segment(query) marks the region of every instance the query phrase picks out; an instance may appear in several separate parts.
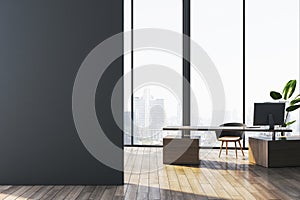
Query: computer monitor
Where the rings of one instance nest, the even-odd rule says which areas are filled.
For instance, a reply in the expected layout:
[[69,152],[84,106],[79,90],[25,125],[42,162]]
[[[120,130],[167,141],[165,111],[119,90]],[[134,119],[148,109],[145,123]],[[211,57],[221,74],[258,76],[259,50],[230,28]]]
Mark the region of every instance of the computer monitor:
[[253,125],[269,125],[270,127],[270,129],[274,129],[274,125],[283,125],[284,123],[285,103],[255,103],[254,106],[254,121]]

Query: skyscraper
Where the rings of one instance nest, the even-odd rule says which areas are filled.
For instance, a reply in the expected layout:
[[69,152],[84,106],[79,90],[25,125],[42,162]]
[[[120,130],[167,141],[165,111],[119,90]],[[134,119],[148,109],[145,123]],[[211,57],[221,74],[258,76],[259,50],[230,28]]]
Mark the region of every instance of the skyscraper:
[[134,129],[136,140],[134,140],[138,143],[140,142],[144,144],[153,143],[153,141],[157,141],[160,140],[162,132],[162,128],[165,123],[165,112],[164,99],[154,99],[150,94],[150,88],[145,88],[142,97],[134,97],[134,122],[135,126]]

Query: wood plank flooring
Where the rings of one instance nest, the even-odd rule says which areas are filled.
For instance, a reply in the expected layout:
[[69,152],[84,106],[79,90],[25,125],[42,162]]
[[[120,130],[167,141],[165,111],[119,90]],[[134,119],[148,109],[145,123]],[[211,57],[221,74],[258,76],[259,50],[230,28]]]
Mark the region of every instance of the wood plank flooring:
[[52,199],[57,200],[107,200],[112,199],[116,200],[155,199],[195,200],[202,199],[293,199],[300,199],[300,168],[265,168],[248,164],[247,152],[244,159],[239,151],[239,158],[235,159],[235,151],[230,149],[228,157],[224,153],[218,159],[218,150],[201,149],[200,153],[201,163],[197,166],[162,165],[162,148],[152,148],[130,147],[125,148],[124,159],[125,172],[124,174],[125,186],[74,186],[70,185],[62,186],[43,186],[39,185],[33,186],[0,186],[0,200]]

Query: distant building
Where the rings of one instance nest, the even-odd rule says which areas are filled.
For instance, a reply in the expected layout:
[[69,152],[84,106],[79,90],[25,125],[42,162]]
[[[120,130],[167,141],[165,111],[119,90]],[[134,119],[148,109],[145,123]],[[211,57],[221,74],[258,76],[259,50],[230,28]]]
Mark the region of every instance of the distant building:
[[127,111],[125,112],[124,113],[124,144],[127,145],[131,144],[131,112]]
[[165,108],[164,104],[165,100],[163,99],[154,99],[150,94],[150,90],[145,88],[143,95],[140,97],[134,97],[134,114],[135,130],[134,128],[135,137],[137,137],[137,140],[144,144],[145,143],[151,143],[156,140],[160,140],[162,132],[161,128],[162,128],[165,123],[165,113],[164,108]]
[[[154,98],[150,93],[150,89],[148,88],[143,90],[143,95],[139,97],[134,97],[133,102],[134,105],[133,110],[134,114],[133,118],[134,122],[133,132],[134,144],[142,144],[147,145],[151,144],[153,145],[157,144],[158,145],[162,144],[163,133],[162,128],[167,125],[176,125],[181,124],[182,107],[179,102],[176,108],[176,114],[173,116],[167,115],[165,103],[168,100],[160,98]],[[131,112],[127,110],[124,114],[124,144],[131,144]]]

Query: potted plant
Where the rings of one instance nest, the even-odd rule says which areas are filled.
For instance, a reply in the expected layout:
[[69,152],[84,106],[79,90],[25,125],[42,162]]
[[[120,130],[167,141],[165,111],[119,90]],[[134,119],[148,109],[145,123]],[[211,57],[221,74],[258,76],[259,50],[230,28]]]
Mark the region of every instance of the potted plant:
[[296,122],[296,120],[288,121],[290,112],[292,112],[300,108],[300,94],[296,95],[293,99],[292,97],[294,93],[296,88],[297,82],[296,80],[291,80],[287,82],[282,92],[282,93],[277,92],[275,91],[271,91],[270,93],[270,97],[271,95],[272,99],[277,100],[284,99],[287,103],[288,105],[286,109],[286,116],[284,122],[283,127],[286,127]]

